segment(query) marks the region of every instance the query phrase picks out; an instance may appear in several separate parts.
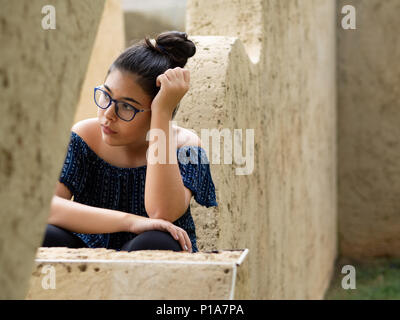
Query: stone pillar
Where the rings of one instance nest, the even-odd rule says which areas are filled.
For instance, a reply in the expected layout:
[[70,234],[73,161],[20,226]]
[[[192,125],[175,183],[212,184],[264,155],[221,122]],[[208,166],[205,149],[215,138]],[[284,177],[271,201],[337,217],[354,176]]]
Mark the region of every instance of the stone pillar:
[[329,284],[337,252],[336,169],[336,94],[335,59],[336,1],[316,0],[301,1],[283,0],[190,0],[187,6],[187,31],[199,48],[195,58],[188,63],[192,78],[191,89],[184,98],[176,117],[179,125],[195,129],[198,134],[205,128],[229,129],[233,136],[234,129],[241,129],[245,141],[246,129],[254,129],[254,169],[250,175],[236,175],[235,169],[245,166],[236,164],[216,164],[210,152],[209,157],[216,186],[219,206],[211,211],[195,206],[193,212],[198,232],[199,249],[249,248],[249,280],[247,284],[247,299],[321,299]]
[[[0,119],[0,178],[1,231],[0,236],[0,299],[24,299],[37,248],[41,245],[51,200],[64,158],[77,103],[105,0],[82,1],[78,0],[48,0],[16,1],[0,0],[0,38],[2,45],[0,53],[0,82],[2,97],[2,115]],[[53,26],[45,17],[55,10],[55,29],[43,29],[42,20]],[[42,14],[42,8],[47,5],[51,5],[50,11],[45,10]]]

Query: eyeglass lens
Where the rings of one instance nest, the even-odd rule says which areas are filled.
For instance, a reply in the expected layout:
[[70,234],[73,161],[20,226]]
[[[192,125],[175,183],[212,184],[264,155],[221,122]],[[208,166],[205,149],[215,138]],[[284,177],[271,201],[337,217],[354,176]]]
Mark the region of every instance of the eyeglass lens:
[[[119,117],[124,120],[129,121],[133,119],[136,113],[136,111],[134,107],[126,103],[119,101],[116,104],[116,112]],[[109,95],[105,92],[99,89],[97,89],[95,93],[95,101],[98,106],[103,109],[105,109],[110,106],[110,102],[111,100]]]

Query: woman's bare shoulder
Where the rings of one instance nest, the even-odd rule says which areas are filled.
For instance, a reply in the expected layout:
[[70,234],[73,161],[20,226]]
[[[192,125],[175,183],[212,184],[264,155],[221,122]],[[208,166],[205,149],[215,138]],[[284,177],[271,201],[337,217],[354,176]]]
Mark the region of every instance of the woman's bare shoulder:
[[71,130],[80,136],[92,150],[96,150],[98,145],[99,127],[97,118],[88,118],[90,119],[85,119],[78,122],[74,124]]
[[[99,144],[99,138],[101,135],[100,129],[97,118],[88,118],[75,123],[71,130],[80,136],[88,145],[92,150],[97,151]],[[185,146],[201,146],[201,141],[197,134],[191,130],[181,127],[177,126],[173,126],[177,135],[177,147],[179,148]]]

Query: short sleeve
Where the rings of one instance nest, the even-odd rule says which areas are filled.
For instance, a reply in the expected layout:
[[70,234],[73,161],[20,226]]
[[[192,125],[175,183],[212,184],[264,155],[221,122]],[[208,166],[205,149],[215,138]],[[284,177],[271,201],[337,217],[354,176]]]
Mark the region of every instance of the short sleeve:
[[203,148],[196,146],[185,146],[178,149],[178,155],[177,155],[179,167],[184,185],[193,192],[194,199],[201,205],[208,207],[214,206],[218,206],[216,201],[215,188],[211,175],[209,162],[207,158],[205,150]]
[[61,172],[59,179],[60,182],[66,185],[74,196],[82,192],[83,188],[85,184],[87,173],[87,164],[88,166],[86,145],[80,136],[73,132],[71,134],[67,152],[63,166]]

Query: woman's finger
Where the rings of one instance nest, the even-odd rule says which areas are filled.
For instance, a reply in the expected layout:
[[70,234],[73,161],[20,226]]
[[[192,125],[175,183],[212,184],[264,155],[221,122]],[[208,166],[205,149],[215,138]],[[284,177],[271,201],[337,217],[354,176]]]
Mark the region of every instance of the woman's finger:
[[177,231],[179,235],[179,242],[183,250],[186,251],[185,244],[186,246],[185,242],[185,238],[181,231],[178,228],[178,231]]
[[186,232],[186,231],[183,230],[182,232],[185,238],[185,240],[187,247],[187,251],[192,252],[192,247],[190,239]]
[[179,239],[178,233],[177,232],[175,228],[171,225],[170,225],[165,229],[167,229],[166,231],[170,232],[170,233],[174,239],[178,241]]
[[170,81],[171,81],[175,80],[184,82],[183,69],[179,67],[177,67],[173,69],[168,69],[165,73],[168,77]]
[[176,77],[178,78],[176,79],[180,79],[179,80],[184,82],[185,81],[183,71],[185,71],[181,68],[178,67],[174,69]]
[[179,242],[179,243],[183,250],[184,251],[192,252],[192,247],[190,239],[185,230],[172,224],[173,223],[164,223],[160,219],[160,221],[156,220],[153,228],[163,231],[169,232],[174,239]]
[[173,70],[172,69],[168,69],[168,70],[164,72],[165,77],[169,80],[167,81],[171,81],[175,78],[173,77],[176,77]]
[[164,74],[160,74],[156,79],[156,85],[157,87],[161,85],[165,80],[166,79],[166,75]]
[[191,242],[189,237],[184,229],[180,228],[181,235],[184,239],[185,245],[183,246],[187,246],[185,248],[185,250],[191,252],[192,248]]
[[186,69],[183,69],[183,76],[186,83],[189,83],[190,81],[190,71]]

